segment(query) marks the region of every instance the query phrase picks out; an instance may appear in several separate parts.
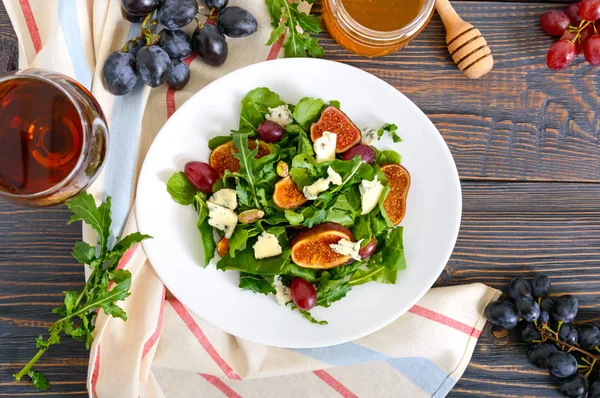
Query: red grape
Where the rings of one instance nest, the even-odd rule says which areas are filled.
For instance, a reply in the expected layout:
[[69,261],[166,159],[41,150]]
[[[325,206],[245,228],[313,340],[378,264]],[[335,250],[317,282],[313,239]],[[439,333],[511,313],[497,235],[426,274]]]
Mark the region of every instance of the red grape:
[[565,39],[561,39],[553,44],[548,51],[546,61],[549,68],[553,70],[557,70],[562,69],[568,65],[572,62],[576,54],[576,48],[575,44],[570,41]]
[[186,177],[191,184],[200,191],[208,194],[212,193],[213,186],[219,178],[219,173],[210,165],[206,163],[197,161],[191,161],[185,164],[184,171]]
[[299,309],[304,310],[309,310],[313,308],[316,304],[317,299],[317,295],[316,290],[312,284],[301,278],[295,278],[292,282],[291,287],[291,291],[292,299],[294,303]]
[[373,237],[364,247],[359,250],[359,256],[363,259],[364,259],[371,256],[375,250],[377,246],[377,240]]
[[558,10],[550,10],[545,13],[541,16],[540,23],[541,27],[549,34],[555,36],[560,36],[566,30],[570,23],[570,19],[565,12]]
[[363,144],[359,144],[351,148],[345,152],[341,155],[342,159],[347,161],[352,159],[356,156],[360,156],[362,161],[368,163],[372,163],[374,160],[376,155],[375,151],[371,146]]
[[591,64],[596,66],[600,64],[600,35],[593,35],[584,42],[583,47],[583,51],[585,59]]
[[587,21],[594,21],[600,18],[600,0],[582,0],[578,13],[581,18]]
[[581,32],[578,40],[575,42],[577,50],[577,53],[580,54],[583,52],[584,45],[588,38],[592,36],[594,34],[593,25],[594,24],[590,24],[584,29]]
[[565,12],[568,17],[569,17],[571,25],[575,26],[579,26],[580,23],[582,19],[578,14],[580,5],[581,5],[581,2],[576,2],[571,4],[567,7],[567,8]]
[[280,140],[284,136],[284,131],[283,127],[276,123],[272,121],[264,121],[258,125],[258,133],[262,140],[269,142],[275,142]]

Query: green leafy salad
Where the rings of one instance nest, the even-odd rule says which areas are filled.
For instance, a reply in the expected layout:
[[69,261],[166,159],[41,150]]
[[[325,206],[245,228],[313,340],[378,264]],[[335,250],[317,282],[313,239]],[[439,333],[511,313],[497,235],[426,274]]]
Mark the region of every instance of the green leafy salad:
[[207,143],[212,151],[208,163],[193,160],[168,180],[167,190],[178,204],[194,206],[198,216],[198,228],[205,255],[204,267],[216,256],[216,268],[240,273],[240,289],[273,296],[281,304],[290,306],[312,322],[326,324],[314,319],[309,311],[316,306],[327,307],[346,296],[353,287],[370,282],[395,284],[399,271],[406,267],[403,246],[403,228],[398,226],[404,215],[410,177],[401,164],[401,156],[393,150],[378,150],[373,145],[386,134],[395,142],[401,141],[394,124],[385,124],[378,129],[368,128],[359,129],[340,109],[340,102],[305,97],[296,104],[286,104],[279,95],[266,88],[255,88],[242,99],[239,127],[229,135],[215,137]]

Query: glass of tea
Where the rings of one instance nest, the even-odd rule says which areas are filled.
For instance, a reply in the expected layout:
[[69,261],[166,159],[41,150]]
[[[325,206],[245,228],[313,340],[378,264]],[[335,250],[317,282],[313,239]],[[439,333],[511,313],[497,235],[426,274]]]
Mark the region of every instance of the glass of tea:
[[38,69],[27,69],[0,76],[0,197],[23,204],[35,206],[46,206],[62,202],[74,196],[89,186],[97,176],[103,164],[108,146],[108,129],[102,109],[89,91],[73,79],[56,72]]
[[323,0],[323,19],[330,34],[343,47],[357,54],[370,57],[382,56],[396,51],[404,47],[419,33],[423,30],[433,15],[435,0]]

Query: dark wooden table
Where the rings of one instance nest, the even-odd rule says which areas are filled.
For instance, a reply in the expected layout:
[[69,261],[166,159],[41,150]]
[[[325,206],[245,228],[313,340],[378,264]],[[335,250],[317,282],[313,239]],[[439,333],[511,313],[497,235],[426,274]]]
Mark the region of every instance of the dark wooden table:
[[[443,135],[455,158],[462,181],[464,203],[462,227],[454,253],[436,286],[481,282],[503,289],[510,279],[516,276],[530,277],[541,270],[553,278],[554,294],[571,293],[581,300],[581,320],[598,320],[600,312],[600,122],[600,71],[579,59],[565,71],[553,72],[545,68],[545,54],[552,41],[539,27],[538,20],[543,12],[557,6],[545,3],[485,1],[456,1],[455,6],[458,12],[482,31],[494,52],[495,68],[485,79],[475,81],[466,80],[453,64],[446,50],[443,27],[437,16],[409,47],[396,54],[373,60],[358,57],[341,49],[324,33],[320,38],[330,59],[360,67],[382,78],[402,91],[428,115]],[[88,361],[86,349],[67,338],[37,365],[52,380],[52,389],[42,394],[25,384],[15,384],[11,376],[35,353],[34,340],[55,319],[50,310],[61,303],[63,290],[81,288],[84,270],[70,256],[72,245],[80,236],[80,226],[66,224],[69,214],[63,206],[40,210],[27,209],[0,202],[0,396],[86,396],[85,384]],[[515,338],[500,340],[491,339],[488,325],[484,331],[467,370],[450,395],[454,397],[477,396],[561,396],[545,372],[529,365],[525,358],[526,345]],[[0,73],[15,67],[16,40],[4,8],[0,2]]]

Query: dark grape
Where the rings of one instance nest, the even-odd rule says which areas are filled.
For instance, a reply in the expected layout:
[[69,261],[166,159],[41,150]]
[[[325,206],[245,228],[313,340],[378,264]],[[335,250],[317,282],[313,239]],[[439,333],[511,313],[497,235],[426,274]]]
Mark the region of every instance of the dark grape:
[[151,87],[158,87],[166,82],[171,61],[168,55],[163,49],[156,45],[142,48],[138,53],[136,59],[137,68],[141,78],[144,82],[146,84]]
[[550,321],[550,316],[548,312],[541,310],[540,313],[540,315],[538,319],[538,324],[545,325],[549,323]]
[[569,377],[573,375],[577,372],[578,366],[576,359],[570,354],[566,352],[561,351],[557,351],[549,354],[545,360],[546,367],[551,375],[557,378],[562,379]]
[[591,64],[596,66],[600,64],[600,35],[593,35],[583,42],[583,51],[585,59]]
[[197,0],[163,0],[162,5],[158,8],[157,17],[158,21],[167,29],[174,30],[182,28],[189,24],[195,17],[198,12],[198,5]]
[[545,343],[538,343],[533,345],[528,349],[527,354],[528,361],[532,364],[540,368],[546,368],[545,362],[546,358],[552,353],[558,351],[556,347],[553,345]]
[[547,54],[546,62],[548,67],[553,70],[557,70],[562,69],[569,65],[573,60],[576,54],[576,48],[575,44],[570,41],[565,39],[561,39],[554,43],[550,48]]
[[549,279],[546,275],[542,274],[537,274],[534,278],[532,282],[532,291],[534,297],[546,297],[550,288],[551,283]]
[[568,323],[561,325],[559,333],[559,339],[565,343],[573,345],[577,344],[579,336],[577,330],[573,324]]
[[362,161],[371,164],[375,160],[376,152],[371,146],[363,144],[358,144],[348,150],[341,155],[342,160],[351,160],[356,156],[360,156]]
[[558,10],[551,10],[546,12],[541,16],[540,23],[541,27],[549,34],[555,36],[560,36],[566,30],[570,23],[570,19],[565,12]]
[[595,381],[589,388],[587,398],[600,398],[600,381]]
[[537,303],[533,298],[529,297],[521,297],[517,300],[516,304],[519,316],[527,322],[533,322],[537,320],[540,314],[540,309]]
[[105,85],[108,91],[114,95],[125,95],[134,87],[138,80],[138,74],[136,68],[136,59],[132,54],[119,51],[115,51],[108,56],[103,67],[103,77]]
[[550,314],[552,313],[552,308],[553,310],[555,300],[553,298],[549,297],[545,297],[541,300],[540,305],[541,312],[542,311],[544,311]]
[[135,39],[135,40],[129,43],[128,47],[129,53],[133,55],[133,56],[137,56],[137,54],[146,44],[145,40],[141,39]]
[[595,349],[600,343],[600,329],[594,325],[588,324],[584,324],[579,327],[579,342],[582,347],[587,350],[590,349]]
[[132,23],[141,23],[146,17],[146,15],[138,15],[132,14],[128,12],[123,8],[121,8],[121,11],[123,18]]
[[284,134],[284,128],[280,125],[272,121],[264,121],[259,124],[257,131],[259,135],[264,141],[269,142],[275,142],[281,140]]
[[309,310],[313,308],[316,304],[317,299],[317,295],[316,290],[312,284],[301,278],[295,278],[292,282],[291,287],[291,291],[292,299],[294,303],[299,309],[304,310]]
[[583,19],[587,21],[594,21],[600,18],[600,0],[582,0],[580,5],[578,15]]
[[230,6],[221,11],[218,17],[217,27],[221,33],[227,36],[235,38],[247,37],[257,31],[257,22],[255,17],[245,9],[237,6]]
[[558,321],[562,321],[564,323],[571,323],[575,318],[577,314],[579,304],[577,298],[571,295],[563,295],[557,299],[554,305],[552,313],[553,318]]
[[131,14],[138,15],[146,15],[156,10],[160,4],[160,0],[122,0],[122,8],[127,12]]
[[565,14],[569,17],[570,21],[570,24],[574,26],[579,26],[580,23],[582,19],[579,15],[579,8],[581,4],[581,2],[574,2],[568,6],[565,12]]
[[580,374],[575,374],[564,381],[561,386],[561,393],[568,397],[580,397],[584,395],[588,390],[588,385],[589,383],[586,377]]
[[523,327],[522,333],[522,337],[525,342],[531,342],[534,340],[541,340],[541,335],[533,323],[528,323],[524,329]]
[[217,66],[221,65],[226,61],[228,54],[228,45],[226,39],[218,30],[215,26],[209,25],[204,25],[195,30],[192,39],[193,48],[206,63],[213,66]]
[[228,0],[205,0],[205,3],[208,8],[212,10],[213,9],[220,11],[224,9],[228,4]]
[[363,259],[364,259],[371,256],[376,249],[377,245],[377,240],[373,236],[370,241],[363,247],[359,250],[359,256]]
[[157,44],[167,52],[171,58],[177,58],[181,59],[190,55],[192,51],[192,44],[190,39],[183,30],[173,30],[163,29],[159,34],[160,38]]
[[187,179],[194,187],[203,192],[208,194],[212,193],[213,186],[220,177],[218,172],[213,167],[206,163],[198,161],[191,161],[185,164],[184,171]]
[[168,72],[167,82],[168,86],[176,90],[180,90],[186,86],[190,79],[190,72],[189,67],[185,63],[178,59],[172,59]]
[[494,324],[503,327],[507,329],[512,329],[517,325],[519,318],[515,305],[507,301],[496,301],[488,304],[485,309],[485,314],[488,320]]
[[516,301],[520,297],[531,297],[531,292],[532,290],[530,282],[520,277],[517,277],[512,279],[509,283],[508,288],[508,294]]

